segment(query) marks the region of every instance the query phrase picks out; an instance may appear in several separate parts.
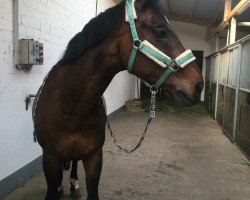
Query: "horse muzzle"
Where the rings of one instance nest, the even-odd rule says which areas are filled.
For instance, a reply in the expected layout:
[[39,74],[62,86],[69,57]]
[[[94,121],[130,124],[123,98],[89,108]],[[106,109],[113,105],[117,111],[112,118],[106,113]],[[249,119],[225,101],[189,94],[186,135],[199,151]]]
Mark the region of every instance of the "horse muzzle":
[[189,87],[186,85],[175,87],[167,86],[164,88],[167,94],[167,97],[169,104],[175,105],[190,106],[194,105],[198,103],[199,103],[201,97],[201,93],[203,89],[204,84],[203,80],[196,83],[193,88]]

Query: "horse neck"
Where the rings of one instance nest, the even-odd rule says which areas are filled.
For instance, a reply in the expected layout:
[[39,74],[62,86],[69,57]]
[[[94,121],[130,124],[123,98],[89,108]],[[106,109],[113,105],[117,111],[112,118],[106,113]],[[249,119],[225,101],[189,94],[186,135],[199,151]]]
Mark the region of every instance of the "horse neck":
[[119,60],[119,56],[112,56],[107,54],[106,47],[107,44],[103,44],[98,47],[92,49],[88,51],[77,61],[75,74],[76,74],[78,81],[78,87],[81,88],[82,97],[81,101],[86,102],[91,101],[92,104],[97,103],[112,80],[115,75],[124,69],[120,61]]

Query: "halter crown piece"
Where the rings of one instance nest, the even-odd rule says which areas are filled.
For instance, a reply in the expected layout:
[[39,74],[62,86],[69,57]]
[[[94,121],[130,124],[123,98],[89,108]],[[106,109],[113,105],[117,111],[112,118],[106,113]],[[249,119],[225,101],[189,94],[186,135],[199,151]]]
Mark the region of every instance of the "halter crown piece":
[[166,70],[154,86],[154,88],[158,90],[159,87],[161,86],[171,73],[176,71],[180,68],[184,68],[188,64],[196,59],[191,50],[187,50],[180,55],[176,58],[172,59],[146,40],[145,39],[142,43],[140,40],[138,36],[135,24],[135,19],[137,18],[136,11],[134,6],[135,0],[127,0],[125,8],[126,14],[125,20],[129,23],[133,40],[133,49],[130,56],[127,69],[129,73],[132,73],[133,64],[134,64],[136,56],[139,50],[141,52],[158,64],[164,68],[166,68]]

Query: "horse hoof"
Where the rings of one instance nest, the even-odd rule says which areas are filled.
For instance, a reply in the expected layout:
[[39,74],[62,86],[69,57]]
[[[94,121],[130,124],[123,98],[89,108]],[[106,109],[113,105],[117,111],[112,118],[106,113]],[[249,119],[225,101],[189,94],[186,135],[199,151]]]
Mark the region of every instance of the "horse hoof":
[[59,188],[61,189],[58,189],[57,193],[52,194],[48,194],[47,192],[45,199],[46,200],[60,200],[63,195],[64,191],[63,192],[63,187]]
[[71,191],[71,198],[74,199],[81,199],[82,197],[80,190],[80,188],[72,190]]

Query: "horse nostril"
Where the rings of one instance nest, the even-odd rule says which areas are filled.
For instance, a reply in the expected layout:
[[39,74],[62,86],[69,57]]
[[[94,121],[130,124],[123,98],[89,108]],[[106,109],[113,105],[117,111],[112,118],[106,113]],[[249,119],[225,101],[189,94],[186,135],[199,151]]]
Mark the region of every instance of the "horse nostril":
[[200,95],[203,89],[203,84],[204,83],[200,82],[196,84],[195,89],[195,93],[199,95]]

